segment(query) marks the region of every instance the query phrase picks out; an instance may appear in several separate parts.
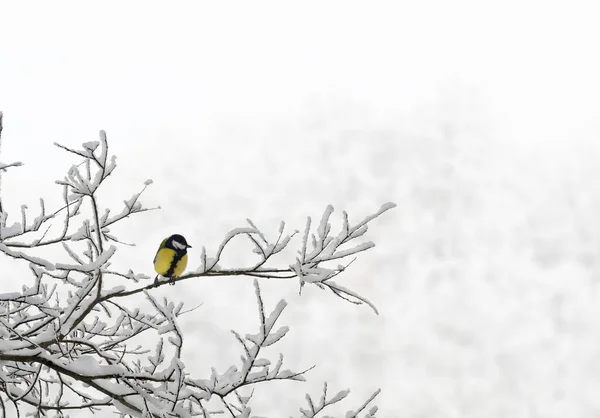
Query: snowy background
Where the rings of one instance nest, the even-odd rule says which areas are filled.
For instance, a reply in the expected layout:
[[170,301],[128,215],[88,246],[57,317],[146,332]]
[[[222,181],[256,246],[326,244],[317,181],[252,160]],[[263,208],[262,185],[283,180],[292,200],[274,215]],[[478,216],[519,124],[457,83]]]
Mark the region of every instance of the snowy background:
[[[284,351],[290,368],[299,369],[317,364],[305,383],[286,382],[258,387],[254,413],[274,417],[297,415],[306,392],[317,395],[325,379],[333,390],[351,388],[349,408],[358,406],[377,387],[384,389],[378,400],[382,417],[592,417],[600,415],[600,289],[600,182],[600,77],[597,43],[600,33],[592,2],[434,2],[305,2],[295,5],[274,3],[108,2],[92,6],[71,2],[0,4],[0,110],[4,111],[2,161],[22,160],[26,165],[3,176],[3,204],[15,215],[23,203],[35,208],[39,195],[59,203],[59,186],[54,185],[73,161],[51,144],[57,141],[70,146],[97,139],[98,129],[105,129],[119,165],[104,203],[119,202],[131,196],[148,177],[154,181],[143,202],[163,209],[139,215],[113,232],[138,246],[121,250],[116,257],[119,267],[152,274],[151,260],[162,237],[181,232],[194,247],[190,267],[197,268],[201,245],[213,249],[227,232],[251,217],[258,226],[276,233],[280,219],[300,230],[306,216],[319,217],[328,203],[357,220],[393,200],[399,207],[374,222],[367,236],[378,246],[358,259],[339,281],[369,298],[380,308],[380,317],[309,286],[299,299],[296,283],[263,283],[268,307],[284,296],[290,304],[282,319],[292,330],[273,352]],[[229,331],[253,332],[258,322],[251,279],[192,280],[155,292],[200,308],[181,322],[187,339],[184,361],[196,376],[208,376],[212,365],[221,370],[239,358],[239,348]],[[7,259],[1,258],[0,292],[16,291],[31,277],[16,275]],[[251,246],[242,245],[228,258],[231,265],[249,262]]]

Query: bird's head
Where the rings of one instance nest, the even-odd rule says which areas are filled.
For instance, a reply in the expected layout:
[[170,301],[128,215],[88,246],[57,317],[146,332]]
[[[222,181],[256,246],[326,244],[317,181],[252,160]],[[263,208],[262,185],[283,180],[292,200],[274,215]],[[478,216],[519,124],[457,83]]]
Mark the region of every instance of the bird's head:
[[174,234],[167,239],[166,246],[173,249],[177,251],[186,251],[187,249],[192,247],[188,244],[186,240],[182,235],[178,234]]

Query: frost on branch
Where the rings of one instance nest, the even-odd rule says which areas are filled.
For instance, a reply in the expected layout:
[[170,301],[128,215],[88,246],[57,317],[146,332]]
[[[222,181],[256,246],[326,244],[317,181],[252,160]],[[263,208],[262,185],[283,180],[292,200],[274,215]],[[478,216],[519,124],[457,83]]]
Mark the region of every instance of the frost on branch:
[[[247,221],[250,227],[237,228],[228,233],[218,248],[214,257],[208,257],[204,246],[201,253],[201,265],[195,272],[181,276],[180,280],[203,276],[220,276],[243,275],[261,278],[286,280],[298,279],[301,291],[306,282],[323,289],[330,289],[334,295],[354,304],[366,304],[377,313],[375,305],[365,297],[341,285],[333,279],[345,270],[356,258],[348,259],[375,246],[371,241],[357,243],[355,242],[367,232],[369,223],[387,211],[395,207],[395,203],[385,203],[379,210],[356,223],[351,225],[347,212],[342,212],[342,223],[339,233],[332,235],[330,219],[334,209],[328,205],[315,232],[312,228],[312,219],[308,218],[305,226],[295,262],[286,266],[267,265],[277,255],[289,246],[299,231],[295,230],[289,234],[285,234],[285,222],[280,222],[277,237],[273,242],[249,218]],[[253,252],[259,259],[253,266],[225,269],[218,264],[228,244],[238,236],[247,236],[253,247]],[[336,262],[336,267],[330,264]]]
[[[246,397],[242,396],[239,390],[259,383],[280,380],[305,381],[304,374],[313,368],[314,366],[299,372],[283,369],[284,355],[280,354],[278,360],[274,363],[269,359],[261,356],[261,349],[271,346],[283,338],[289,329],[286,325],[275,329],[275,325],[287,304],[284,300],[280,301],[270,313],[266,315],[258,281],[255,279],[254,284],[258,307],[259,321],[259,327],[258,332],[243,337],[236,331],[231,332],[242,347],[241,364],[237,366],[232,366],[222,373],[218,373],[214,368],[210,379],[201,379],[193,381],[193,384],[211,395],[215,395],[221,399],[227,410],[236,412],[232,416],[249,416],[250,410],[248,403],[253,393]],[[227,400],[226,397],[231,394],[235,395],[234,402]]]
[[[348,389],[340,391],[336,394],[328,399],[327,400],[328,395],[327,391],[328,387],[327,382],[325,382],[320,400],[316,403],[309,394],[306,394],[305,398],[308,404],[308,408],[300,408],[301,418],[313,418],[327,407],[343,400],[349,395],[350,391]],[[366,410],[367,406],[371,403],[380,392],[382,390],[378,389],[356,410],[350,410],[345,414],[345,418],[354,418],[358,417],[358,414]],[[377,406],[371,406],[363,418],[375,418],[375,415],[378,409]],[[322,416],[322,418],[332,418],[329,416]]]
[[[190,376],[184,361],[186,355],[185,332],[178,326],[178,318],[189,312],[182,304],[155,297],[152,277],[132,270],[119,271],[110,265],[124,243],[110,230],[113,225],[147,210],[140,201],[141,195],[153,182],[146,180],[140,190],[116,208],[103,207],[98,191],[105,190],[117,167],[116,158],[109,155],[107,135],[102,131],[98,141],[87,142],[76,148],[56,145],[77,159],[58,182],[63,204],[51,210],[41,198],[39,208],[33,215],[27,205],[10,214],[0,192],[0,254],[26,264],[30,277],[14,277],[24,284],[20,292],[0,294],[0,417],[25,416],[67,416],[72,410],[83,410],[90,414],[107,408],[125,417],[207,417],[214,416],[251,417],[253,392],[257,383],[273,384],[281,380],[302,382],[311,367],[298,372],[285,369],[283,353],[274,359],[264,354],[264,348],[273,346],[286,337],[289,327],[280,324],[281,315],[287,305],[283,299],[271,310],[266,309],[257,279],[299,280],[300,285],[313,284],[353,303],[365,303],[375,309],[368,300],[333,280],[352,262],[344,261],[374,246],[372,242],[356,242],[367,230],[367,224],[393,206],[388,204],[356,224],[351,224],[343,211],[341,230],[334,235],[329,221],[334,208],[327,208],[316,230],[312,230],[310,217],[303,232],[285,233],[285,222],[279,225],[277,237],[272,240],[252,222],[227,234],[211,256],[203,248],[197,270],[180,277],[179,281],[203,277],[239,275],[253,277],[258,308],[259,326],[253,333],[232,332],[241,347],[241,357],[222,372],[213,369],[209,377]],[[238,237],[248,238],[258,261],[247,267],[224,268],[219,265],[229,243]],[[315,405],[309,397],[309,409],[301,410],[304,416],[312,416],[348,394],[344,391]],[[293,243],[298,245],[296,261],[270,266],[271,262]],[[136,308],[129,297],[137,294],[145,296],[147,308]],[[21,164],[0,164],[0,187],[3,172]],[[354,414],[363,413],[377,393]],[[49,249],[53,250],[52,262],[44,257]],[[143,347],[136,343],[141,335],[145,337]],[[2,116],[0,112],[0,147],[2,138]],[[373,417],[375,409],[371,408],[367,416]]]

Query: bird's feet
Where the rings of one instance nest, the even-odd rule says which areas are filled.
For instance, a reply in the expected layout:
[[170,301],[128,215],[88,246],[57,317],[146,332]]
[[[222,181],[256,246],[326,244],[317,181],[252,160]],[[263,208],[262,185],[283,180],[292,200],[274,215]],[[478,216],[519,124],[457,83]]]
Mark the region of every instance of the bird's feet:
[[175,285],[175,277],[170,277],[169,280],[169,284],[173,286]]

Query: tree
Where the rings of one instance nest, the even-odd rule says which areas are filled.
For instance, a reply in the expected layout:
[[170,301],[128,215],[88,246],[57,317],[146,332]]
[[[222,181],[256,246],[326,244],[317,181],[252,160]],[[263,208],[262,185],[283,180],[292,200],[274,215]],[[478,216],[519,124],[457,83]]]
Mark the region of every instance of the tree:
[[[289,329],[277,323],[287,303],[281,299],[271,311],[266,309],[259,282],[268,279],[297,280],[301,289],[307,283],[332,292],[336,296],[354,304],[365,304],[378,312],[369,300],[333,280],[351,264],[349,258],[374,246],[373,242],[353,243],[365,233],[371,221],[396,205],[384,204],[377,212],[353,225],[344,211],[340,232],[333,236],[330,220],[334,208],[327,207],[316,229],[308,217],[304,230],[286,233],[286,224],[281,222],[276,240],[270,239],[249,220],[248,225],[229,232],[211,257],[202,247],[200,268],[181,276],[178,280],[237,275],[253,277],[260,325],[255,333],[245,335],[232,331],[241,348],[241,363],[221,372],[214,369],[208,378],[194,378],[187,373],[182,358],[184,337],[176,318],[186,313],[182,305],[153,297],[154,277],[132,271],[123,272],[111,269],[111,259],[123,244],[109,229],[133,215],[148,211],[140,202],[141,194],[152,182],[146,181],[141,191],[124,201],[124,207],[117,213],[102,207],[97,193],[116,169],[115,156],[109,157],[106,133],[100,131],[100,141],[86,142],[78,150],[55,144],[80,159],[57,184],[62,187],[63,206],[50,212],[40,198],[40,214],[31,220],[26,206],[21,207],[20,222],[10,223],[0,195],[0,251],[3,255],[27,264],[33,277],[31,285],[23,285],[21,293],[0,294],[0,409],[3,417],[18,415],[25,411],[36,417],[63,416],[74,410],[98,411],[111,408],[126,417],[205,417],[214,416],[250,417],[250,401],[255,383],[279,380],[303,381],[308,370],[292,371],[283,368],[283,354],[274,362],[262,356],[262,350],[284,338]],[[250,240],[259,260],[252,266],[228,269],[220,267],[218,263],[231,240],[245,237]],[[327,407],[347,397],[349,390],[342,390],[331,396],[326,383],[318,403],[306,394],[308,407],[300,410],[302,417],[314,417]],[[345,417],[374,417],[378,407],[370,406],[379,392],[379,388],[356,409],[348,412]],[[299,241],[298,255],[292,263],[277,266],[272,260],[295,241]],[[131,308],[128,299],[142,293],[153,308],[152,312]],[[38,255],[49,247],[59,249],[69,262],[52,262]],[[154,333],[156,343],[153,347],[134,345],[137,336]],[[0,174],[21,163],[0,164]],[[110,286],[117,279],[125,285]],[[158,286],[166,285],[167,279],[160,279]],[[2,117],[0,112],[0,146],[2,130]]]

